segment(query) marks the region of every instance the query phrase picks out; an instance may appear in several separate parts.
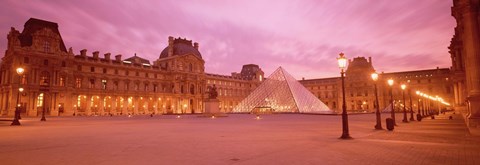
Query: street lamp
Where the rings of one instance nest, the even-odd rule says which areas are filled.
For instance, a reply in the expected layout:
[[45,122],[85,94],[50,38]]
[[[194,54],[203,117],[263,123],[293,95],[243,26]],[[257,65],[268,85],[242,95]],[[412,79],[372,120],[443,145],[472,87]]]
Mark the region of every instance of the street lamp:
[[347,60],[344,55],[343,53],[340,53],[338,58],[337,59],[340,70],[341,68],[341,73],[342,91],[342,103],[343,101],[342,108],[342,136],[339,138],[344,139],[351,139],[350,134],[349,136],[348,120],[348,116],[346,110],[345,90],[344,73],[345,73],[344,70],[347,64]]
[[405,92],[406,86],[407,85],[403,84],[401,86],[402,91],[403,103],[403,115],[404,113],[403,120],[401,120],[405,123],[409,123],[408,122],[406,111],[405,96]]
[[413,113],[412,99],[411,92],[411,88],[409,88],[408,93],[409,97],[410,111],[410,119],[408,120],[412,121],[415,121]]
[[375,129],[380,130],[382,130],[383,129],[381,125],[381,114],[379,108],[378,96],[377,87],[378,74],[377,73],[373,73],[372,72],[371,77],[374,82],[375,101],[376,111],[376,122]]
[[22,79],[22,76],[25,70],[21,67],[18,67],[16,70],[16,72],[19,76],[19,86],[18,90],[16,103],[14,115],[14,118],[11,124],[12,125],[21,125],[19,121],[20,117],[20,104],[19,106],[20,93],[23,92],[24,89],[20,87]]
[[419,95],[420,95],[420,91],[416,91],[416,95],[419,96],[417,100],[417,121],[421,121],[422,114],[421,113],[420,105],[421,99]]
[[396,125],[395,114],[395,112],[393,100],[393,87],[394,81],[393,79],[389,79],[388,81],[387,79],[387,82],[390,87],[390,96],[391,112],[391,118],[393,119],[393,123],[396,127],[397,123]]

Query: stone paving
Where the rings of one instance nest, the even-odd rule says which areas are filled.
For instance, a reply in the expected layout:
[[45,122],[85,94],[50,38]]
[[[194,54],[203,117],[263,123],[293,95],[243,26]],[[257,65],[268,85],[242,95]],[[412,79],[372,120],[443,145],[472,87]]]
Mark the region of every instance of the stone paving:
[[[341,135],[341,116],[327,115],[280,114],[270,115],[262,115],[258,121],[253,115],[237,114],[213,119],[199,115],[183,115],[178,118],[174,115],[124,117],[126,116],[102,117],[47,117],[48,122],[40,122],[38,118],[26,118],[21,120],[22,126],[9,126],[10,122],[0,121],[0,164],[473,164],[480,164],[480,138],[469,134],[461,116],[457,114],[448,113],[432,119],[428,118],[420,122],[401,123],[402,113],[396,116],[398,126],[394,131],[378,130],[373,129],[375,114],[349,115],[350,133],[354,140],[341,140],[337,138]],[[382,114],[382,124],[385,129],[385,118],[390,114]],[[454,120],[449,120],[447,116],[452,116]]]

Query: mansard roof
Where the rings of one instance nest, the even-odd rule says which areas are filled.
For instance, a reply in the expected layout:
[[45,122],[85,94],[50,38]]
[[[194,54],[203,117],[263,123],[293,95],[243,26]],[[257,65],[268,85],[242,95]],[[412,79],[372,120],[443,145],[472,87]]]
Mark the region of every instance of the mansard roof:
[[123,61],[128,61],[134,64],[150,64],[149,60],[142,58],[137,56],[135,52],[134,56],[126,59]]
[[51,30],[60,36],[60,50],[66,52],[67,52],[67,50],[59,32],[57,23],[47,21],[34,18],[30,18],[24,25],[24,28],[22,32],[19,36],[19,39],[22,47],[28,46],[32,46],[32,34],[33,34],[38,31],[44,29],[42,28],[47,28]]

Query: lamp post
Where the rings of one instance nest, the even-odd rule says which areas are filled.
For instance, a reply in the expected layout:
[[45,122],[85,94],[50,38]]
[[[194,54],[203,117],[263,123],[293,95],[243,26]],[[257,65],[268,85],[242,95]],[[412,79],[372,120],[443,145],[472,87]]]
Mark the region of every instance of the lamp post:
[[340,53],[338,58],[337,59],[339,67],[341,70],[341,74],[342,92],[342,136],[339,138],[344,139],[351,139],[350,134],[349,136],[348,120],[348,116],[346,110],[345,90],[344,73],[345,73],[344,70],[347,64],[347,60],[344,55],[343,53]]
[[21,67],[18,67],[16,70],[16,72],[19,76],[19,86],[18,90],[16,103],[14,115],[14,118],[11,124],[12,125],[21,125],[19,121],[20,117],[20,104],[19,106],[20,93],[23,92],[24,89],[20,87],[22,79],[22,76],[25,70]]
[[375,129],[380,130],[382,130],[383,129],[381,123],[381,114],[379,108],[378,96],[377,87],[378,74],[377,73],[373,73],[372,72],[371,77],[374,82],[375,101],[376,113],[376,122]]
[[403,120],[402,120],[404,123],[408,123],[407,115],[406,111],[405,96],[405,92],[406,86],[407,85],[403,84],[401,86],[402,91],[403,103]]
[[411,89],[409,89],[408,92],[409,97],[410,111],[410,119],[408,120],[412,121],[415,121],[413,113],[414,113],[413,110],[412,102]]
[[394,81],[393,79],[389,79],[388,81],[387,79],[387,82],[390,87],[390,96],[391,112],[391,117],[393,120],[394,125],[396,126],[397,124],[396,125],[395,115],[395,111],[393,101],[393,87]]
[[[418,97],[417,102],[417,118],[421,117],[422,116],[420,106],[420,101],[421,101],[420,97]],[[421,91],[416,91],[417,96],[419,96],[420,92]]]

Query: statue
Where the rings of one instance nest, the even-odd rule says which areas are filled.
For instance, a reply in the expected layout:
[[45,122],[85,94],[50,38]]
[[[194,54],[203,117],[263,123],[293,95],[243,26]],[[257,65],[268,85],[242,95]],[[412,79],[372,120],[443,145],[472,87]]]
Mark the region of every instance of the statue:
[[214,84],[213,87],[209,87],[209,94],[208,92],[209,96],[209,99],[216,99],[218,95],[218,94],[216,90],[216,86]]

